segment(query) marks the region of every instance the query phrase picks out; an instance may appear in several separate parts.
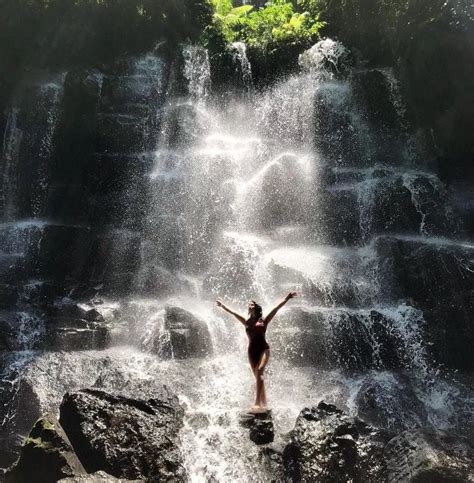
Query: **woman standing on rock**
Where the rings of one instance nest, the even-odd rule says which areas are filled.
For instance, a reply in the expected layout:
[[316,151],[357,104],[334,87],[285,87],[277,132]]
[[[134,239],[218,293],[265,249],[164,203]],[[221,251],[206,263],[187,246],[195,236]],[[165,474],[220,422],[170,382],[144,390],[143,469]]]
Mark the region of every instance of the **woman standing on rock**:
[[267,326],[280,309],[284,305],[292,298],[297,296],[297,291],[290,291],[285,298],[274,307],[266,317],[262,317],[262,307],[252,300],[247,304],[248,310],[249,318],[247,319],[223,304],[220,299],[216,299],[216,305],[236,317],[245,327],[246,332],[249,339],[248,356],[251,368],[256,380],[256,397],[252,410],[265,410],[267,405],[263,375],[264,370],[270,355],[270,348],[265,338]]

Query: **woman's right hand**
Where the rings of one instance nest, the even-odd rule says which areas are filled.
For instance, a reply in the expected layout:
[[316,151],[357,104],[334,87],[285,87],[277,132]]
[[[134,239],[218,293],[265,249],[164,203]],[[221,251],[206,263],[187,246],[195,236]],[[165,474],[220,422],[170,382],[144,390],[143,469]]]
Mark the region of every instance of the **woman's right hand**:
[[298,295],[296,291],[297,290],[293,290],[291,291],[290,291],[286,297],[286,300],[288,300],[297,296]]

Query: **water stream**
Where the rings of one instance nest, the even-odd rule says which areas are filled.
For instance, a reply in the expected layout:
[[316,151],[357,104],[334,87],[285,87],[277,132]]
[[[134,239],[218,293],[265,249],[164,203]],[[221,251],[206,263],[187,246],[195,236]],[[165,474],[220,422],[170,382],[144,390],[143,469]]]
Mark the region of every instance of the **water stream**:
[[[435,173],[414,170],[401,139],[407,139],[406,113],[393,72],[380,70],[400,129],[393,138],[373,129],[357,95],[358,72],[344,76],[348,52],[341,44],[325,39],[300,57],[301,71],[261,91],[255,90],[244,44],[236,43],[230,47],[243,90],[225,99],[213,94],[209,56],[204,48],[190,45],[182,49],[187,96],[168,91],[165,101],[153,108],[161,128],[146,133],[152,147],[152,161],[144,176],[146,185],[145,224],[139,235],[139,262],[128,296],[100,300],[94,307],[109,321],[119,312],[109,347],[102,351],[31,353],[29,340],[40,337],[44,327],[35,319],[26,335],[23,321],[17,336],[23,340],[15,363],[2,376],[11,386],[31,358],[30,374],[41,383],[39,392],[42,408],[55,407],[65,391],[90,385],[121,390],[136,380],[172,385],[186,411],[180,438],[189,481],[267,481],[279,477],[239,423],[239,415],[252,404],[253,379],[246,357],[246,335],[239,322],[213,305],[217,296],[244,313],[245,302],[251,298],[262,304],[265,313],[292,288],[298,289],[299,298],[288,303],[267,331],[272,354],[266,375],[267,391],[279,444],[292,427],[300,410],[324,398],[357,415],[359,410],[358,393],[369,378],[383,393],[386,426],[419,423],[453,428],[453,405],[460,390],[449,380],[439,382],[437,368],[430,365],[423,339],[423,313],[392,291],[390,275],[376,249],[377,236],[385,233],[432,243],[462,243],[447,237],[454,226],[444,202],[447,194]],[[39,195],[32,200],[34,219],[2,223],[2,252],[7,256],[22,256],[41,242],[41,234],[52,222],[40,219],[44,200],[40,195],[47,187],[47,172],[39,170]],[[211,343],[210,355],[188,359],[178,357],[166,316],[170,306],[184,309],[204,325]],[[7,221],[13,216],[15,204],[8,186],[12,181],[12,166],[22,138],[16,106],[10,113],[4,137],[1,199]],[[422,410],[403,416],[395,401],[405,388],[401,373],[407,373]],[[57,88],[43,128],[39,157],[48,157],[57,113]],[[140,82],[156,82],[160,64],[150,56],[138,64]],[[126,241],[137,234],[120,227]],[[391,155],[384,160],[381,144]],[[398,206],[387,208],[394,198]]]

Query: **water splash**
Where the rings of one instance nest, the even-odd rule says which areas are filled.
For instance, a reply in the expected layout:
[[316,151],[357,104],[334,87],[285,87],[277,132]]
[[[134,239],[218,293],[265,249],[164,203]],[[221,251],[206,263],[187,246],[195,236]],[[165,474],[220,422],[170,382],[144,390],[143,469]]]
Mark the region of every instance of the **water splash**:
[[328,38],[320,41],[308,50],[301,54],[299,58],[299,65],[305,70],[318,75],[323,75],[332,74],[332,72],[339,73],[348,66],[346,64],[349,59],[349,52],[342,43]]
[[242,77],[242,83],[249,92],[253,85],[253,79],[252,74],[251,65],[247,57],[246,44],[242,42],[234,42],[230,45],[233,52],[233,62],[239,66]]
[[188,82],[188,87],[189,93],[192,99],[204,100],[209,95],[211,84],[210,65],[208,51],[202,47],[195,45],[190,45],[183,48],[183,55],[185,63],[184,68],[184,75]]

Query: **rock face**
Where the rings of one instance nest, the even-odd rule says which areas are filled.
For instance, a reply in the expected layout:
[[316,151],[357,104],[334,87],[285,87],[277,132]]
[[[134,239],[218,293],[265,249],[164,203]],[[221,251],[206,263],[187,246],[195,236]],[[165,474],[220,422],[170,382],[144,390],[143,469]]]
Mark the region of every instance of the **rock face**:
[[388,481],[393,483],[430,482],[448,482],[452,483],[470,481],[474,480],[474,450],[466,441],[442,431],[428,430],[406,430],[388,442],[384,452],[384,456],[388,471]]
[[96,390],[86,389],[78,392],[66,394],[60,408],[60,421],[68,435],[78,455],[88,472],[102,470],[118,478],[136,479],[145,478],[149,481],[182,480],[185,476],[181,458],[177,445],[177,434],[182,424],[183,411],[179,405],[176,397],[170,395],[166,398],[143,400],[132,399]]
[[6,483],[28,483],[34,481],[38,483],[52,483],[61,478],[87,474],[76,455],[65,433],[57,421],[52,416],[47,416],[38,420],[33,427],[22,449],[19,459],[6,474]]
[[388,372],[379,372],[366,377],[355,398],[358,416],[377,427],[393,430],[400,430],[427,425],[427,415],[424,405],[417,397],[408,377],[402,374],[396,374]]
[[[12,382],[6,387],[10,390],[2,390],[0,400],[1,406],[0,416],[3,422],[0,433],[0,462],[1,466],[7,466],[13,463],[17,459],[25,436],[27,436],[33,424],[41,415],[41,407],[39,399],[34,388],[30,382],[22,379],[18,383],[17,388]],[[6,358],[0,362],[7,364],[12,358]],[[18,377],[18,372],[14,371],[13,378]],[[8,382],[8,376],[4,373],[2,375]]]
[[474,363],[472,352],[474,341],[474,327],[471,320],[474,307],[474,272],[472,268],[473,246],[451,243],[443,241],[427,243],[423,241],[381,236],[376,243],[378,254],[389,262],[395,288],[402,297],[413,299],[422,310],[426,321],[426,336],[432,344],[431,350],[438,361],[452,368],[467,370],[472,369]]
[[290,434],[290,441],[283,453],[285,472],[288,479],[294,481],[343,482],[341,481],[368,482],[384,481],[386,472],[382,458],[383,448],[387,437],[357,418],[351,418],[344,414],[335,406],[321,401],[317,407],[307,408],[300,413],[294,429]]
[[101,349],[105,348],[109,339],[108,334],[109,330],[105,323],[104,319],[98,311],[94,309],[88,310],[83,309],[78,304],[69,304],[51,305],[47,307],[47,315],[45,332],[45,336],[42,341],[40,348],[55,350],[78,350]]

